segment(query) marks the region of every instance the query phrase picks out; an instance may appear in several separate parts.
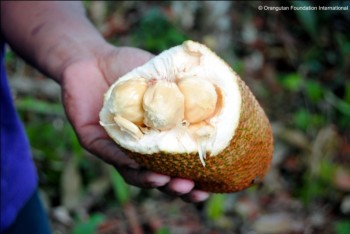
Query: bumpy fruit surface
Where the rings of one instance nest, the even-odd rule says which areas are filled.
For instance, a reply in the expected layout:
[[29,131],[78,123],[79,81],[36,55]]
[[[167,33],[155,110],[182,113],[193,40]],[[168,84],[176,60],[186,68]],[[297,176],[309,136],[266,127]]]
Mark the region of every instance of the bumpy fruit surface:
[[101,125],[105,127],[106,131],[125,153],[142,165],[153,171],[176,177],[187,178],[195,181],[197,189],[218,193],[239,191],[250,186],[263,178],[269,169],[273,151],[273,138],[270,124],[263,110],[249,89],[236,73],[216,55],[203,45],[188,40],[182,45],[169,49],[142,66],[121,77],[106,93],[103,107],[100,113]]

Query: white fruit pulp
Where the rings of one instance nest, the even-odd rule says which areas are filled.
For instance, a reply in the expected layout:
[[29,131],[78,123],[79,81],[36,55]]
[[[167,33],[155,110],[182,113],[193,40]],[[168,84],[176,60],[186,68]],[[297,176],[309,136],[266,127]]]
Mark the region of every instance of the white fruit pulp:
[[[189,153],[198,152],[203,163],[207,151],[211,157],[218,154],[227,147],[230,141],[233,137],[239,121],[241,102],[241,97],[237,81],[238,77],[229,66],[206,47],[198,43],[191,41],[186,41],[183,45],[177,46],[165,51],[145,64],[133,70],[119,79],[110,88],[105,95],[104,106],[100,113],[100,118],[101,124],[115,141],[123,147],[131,151],[143,154],[151,154],[159,152],[176,153]],[[176,82],[187,77],[193,77],[207,80],[220,90],[222,98],[222,107],[213,117],[208,120],[209,124],[214,127],[215,133],[210,135],[208,139],[202,139],[199,141],[189,134],[185,127],[177,126],[170,129],[160,131],[151,128],[139,137],[132,136],[114,123],[114,116],[112,103],[111,99],[113,88],[122,82],[132,79],[144,79],[150,82],[156,80],[165,80],[169,82]]]

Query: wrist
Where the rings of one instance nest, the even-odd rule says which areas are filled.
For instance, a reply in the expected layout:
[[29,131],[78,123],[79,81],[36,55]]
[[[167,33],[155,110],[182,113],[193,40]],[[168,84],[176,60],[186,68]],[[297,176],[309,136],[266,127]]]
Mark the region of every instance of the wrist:
[[37,1],[33,2],[21,1],[1,1],[1,34],[17,53],[28,62],[46,75],[60,82],[61,73],[65,66],[71,62],[81,58],[87,57],[94,53],[93,50],[101,45],[106,43],[100,34],[86,17],[85,10],[81,2],[73,1]]

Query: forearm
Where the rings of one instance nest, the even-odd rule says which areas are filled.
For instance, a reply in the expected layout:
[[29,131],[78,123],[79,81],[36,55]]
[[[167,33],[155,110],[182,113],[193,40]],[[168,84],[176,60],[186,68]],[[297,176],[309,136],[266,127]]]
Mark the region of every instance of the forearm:
[[82,58],[92,56],[98,48],[105,44],[105,41],[85,16],[84,8],[80,2],[61,1],[43,1],[33,2],[5,1],[1,1],[1,33],[14,50],[25,59],[45,74],[60,82],[62,72],[68,64]]

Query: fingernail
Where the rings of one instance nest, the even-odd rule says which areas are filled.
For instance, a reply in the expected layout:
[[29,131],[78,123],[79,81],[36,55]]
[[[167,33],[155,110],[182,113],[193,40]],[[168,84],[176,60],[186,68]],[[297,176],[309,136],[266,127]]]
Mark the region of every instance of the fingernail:
[[136,163],[133,163],[129,164],[126,166],[132,169],[139,169],[142,167],[138,164]]
[[171,189],[175,191],[174,192],[181,194],[185,194],[190,192],[193,188],[194,186],[194,182],[189,180],[181,179],[173,179],[171,183]]
[[159,174],[154,173],[154,174],[150,176],[149,180],[152,185],[152,186],[157,187],[163,186],[169,182],[170,181],[170,177],[165,175]]
[[197,202],[201,202],[206,200],[207,198],[208,200],[209,194],[209,193],[202,191],[196,191],[192,196],[195,201]]

